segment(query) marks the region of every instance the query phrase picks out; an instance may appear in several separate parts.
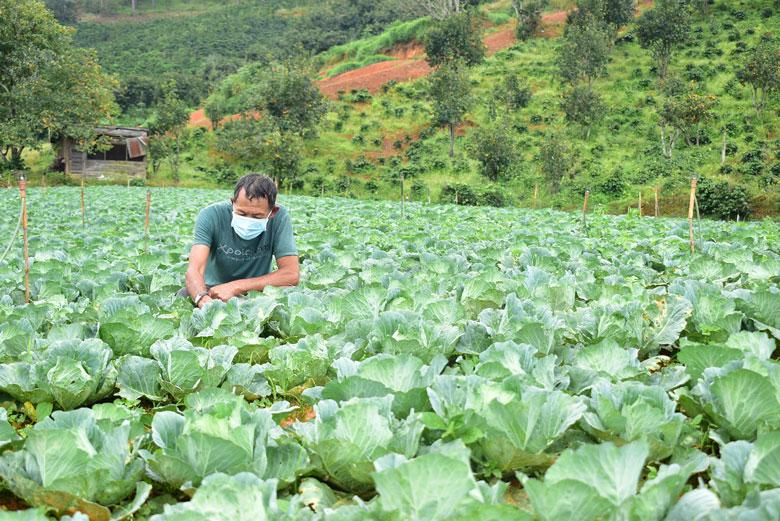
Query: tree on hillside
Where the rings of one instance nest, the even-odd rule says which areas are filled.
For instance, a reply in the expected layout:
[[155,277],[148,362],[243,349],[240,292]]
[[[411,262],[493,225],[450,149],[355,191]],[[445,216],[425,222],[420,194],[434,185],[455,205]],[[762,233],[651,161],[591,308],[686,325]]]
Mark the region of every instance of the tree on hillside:
[[471,89],[471,85],[467,67],[461,60],[455,60],[444,64],[431,75],[429,92],[433,102],[433,111],[436,125],[445,125],[449,127],[450,141],[449,157],[454,157],[455,135],[455,128],[462,122],[465,115],[473,103]]
[[266,120],[259,119],[250,114],[245,114],[240,117],[227,122],[216,130],[215,148],[227,159],[248,170],[262,170],[281,186],[287,186],[298,178],[300,171],[301,138],[294,134],[284,134]]
[[563,80],[572,85],[585,81],[590,88],[595,79],[601,76],[606,72],[606,68],[612,48],[612,38],[608,26],[602,21],[593,16],[589,16],[582,23],[569,28],[559,49],[557,62]]
[[479,22],[469,10],[449,17],[434,24],[426,35],[424,42],[427,62],[433,67],[437,67],[444,63],[454,60],[460,60],[468,66],[472,66],[482,62],[485,56],[485,47]]
[[545,137],[540,149],[540,169],[548,185],[553,193],[557,193],[560,189],[561,182],[564,178],[573,176],[577,158],[576,153],[565,139],[562,133],[556,132],[552,132]]
[[624,26],[633,20],[634,15],[636,8],[636,0],[578,0],[576,9],[570,12],[567,17],[567,28],[572,26],[584,24],[591,16],[610,25],[616,30]]
[[170,81],[163,84],[163,100],[157,105],[153,121],[149,124],[151,151],[151,162],[154,175],[163,159],[169,161],[174,182],[178,183],[179,179],[180,155],[181,150],[189,136],[189,130],[187,126],[189,119],[189,110],[185,102],[180,99],[177,92],[175,82]]
[[589,139],[592,128],[605,117],[606,108],[600,96],[590,88],[584,85],[580,85],[573,88],[565,94],[561,104],[561,108],[565,115],[566,120],[579,126],[583,129],[585,139]]
[[686,41],[690,32],[691,20],[690,11],[687,3],[676,0],[658,0],[653,8],[644,12],[639,18],[637,26],[637,36],[642,47],[650,49],[658,63],[658,75],[662,80],[666,77],[672,53],[675,48]]
[[300,169],[299,158],[303,140],[316,136],[316,130],[326,110],[326,102],[313,80],[311,72],[305,63],[292,61],[272,65],[247,95],[241,118],[226,123],[217,130],[217,149],[229,158],[251,169],[262,168],[282,186],[286,186],[297,179]]
[[752,94],[753,105],[758,114],[761,115],[765,106],[768,96],[780,89],[780,45],[768,35],[764,35],[756,46],[750,52],[746,54],[743,62],[736,72],[737,79],[744,85],[750,85]]
[[494,182],[508,178],[512,167],[517,158],[516,144],[509,129],[504,125],[483,127],[476,130],[473,137],[473,146],[471,147],[472,157],[480,163],[480,173],[488,179]]
[[543,9],[547,7],[549,0],[513,0],[512,5],[518,21],[516,31],[516,35],[519,40],[526,40],[534,35],[541,25],[542,15]]
[[116,113],[117,109],[112,91],[117,88],[117,81],[103,73],[93,52],[75,47],[72,43],[72,29],[62,27],[40,1],[33,0],[5,0],[0,18],[0,142],[0,164],[10,168],[22,167],[21,154],[25,148],[39,146],[43,137],[49,135],[55,140],[66,135],[78,142],[83,149],[90,149],[98,143],[92,127]]
[[700,92],[678,81],[669,81],[664,88],[666,98],[663,104],[659,109],[659,123],[661,134],[662,154],[671,160],[675,145],[681,136],[688,145],[699,145],[703,126],[710,122],[714,119],[714,109],[717,103],[717,98],[713,95]]
[[304,63],[293,61],[287,61],[272,66],[268,75],[258,88],[256,102],[253,107],[272,122],[273,126],[283,134],[292,134],[302,137],[315,135],[317,127],[326,111],[326,104],[323,96],[312,78],[312,74]]
[[495,97],[504,103],[512,110],[517,110],[526,107],[530,101],[533,94],[530,85],[517,74],[511,73],[507,73],[504,77],[504,81],[495,89]]

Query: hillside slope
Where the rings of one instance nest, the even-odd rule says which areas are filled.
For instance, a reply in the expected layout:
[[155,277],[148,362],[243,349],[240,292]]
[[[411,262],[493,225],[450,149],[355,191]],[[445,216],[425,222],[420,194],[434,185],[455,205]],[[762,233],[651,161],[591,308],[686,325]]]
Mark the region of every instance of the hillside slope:
[[[780,143],[777,99],[773,100],[761,119],[755,117],[748,88],[737,83],[733,72],[746,51],[757,43],[762,34],[780,31],[780,15],[770,0],[729,2],[717,0],[706,17],[696,16],[690,41],[673,55],[671,72],[702,91],[717,97],[714,121],[706,125],[700,146],[679,144],[671,161],[661,156],[657,106],[663,102],[650,53],[636,43],[631,25],[622,32],[611,57],[607,76],[596,81],[595,87],[607,105],[607,116],[588,139],[564,123],[560,102],[564,88],[558,79],[555,61],[560,39],[538,37],[497,52],[471,72],[477,101],[459,133],[456,158],[447,158],[447,135],[430,126],[432,115],[424,78],[397,84],[391,83],[370,94],[350,95],[350,86],[360,87],[368,70],[393,70],[399,60],[381,63],[341,75],[341,79],[354,78],[356,83],[345,82],[336,89],[346,92],[332,104],[318,139],[307,143],[303,191],[398,198],[398,175],[402,167],[408,186],[414,185],[414,197],[437,199],[448,184],[464,183],[475,189],[501,191],[514,204],[530,204],[535,184],[541,184],[540,203],[566,207],[580,206],[582,193],[590,189],[592,203],[615,212],[637,204],[639,191],[644,191],[645,212],[652,213],[653,191],[659,187],[662,213],[685,212],[685,194],[692,174],[745,187],[752,200],[754,216],[777,213]],[[482,178],[470,151],[476,141],[476,129],[497,126],[506,129],[519,151],[512,178],[494,185]],[[572,178],[565,178],[559,194],[550,194],[540,179],[540,150],[550,134],[561,135],[576,160]],[[534,94],[528,106],[510,111],[496,99],[496,88],[512,73],[528,81]],[[728,128],[728,156],[721,166],[721,128]],[[210,164],[219,164],[219,159],[203,158]],[[419,54],[408,59],[415,63],[423,58]],[[322,80],[333,85],[339,76]],[[561,20],[561,13],[547,14]]]
[[404,11],[394,9],[395,0],[377,3],[364,1],[332,0],[324,2],[309,0],[244,0],[229,3],[199,0],[188,3],[160,1],[157,10],[131,16],[127,9],[101,16],[85,16],[77,25],[76,41],[79,45],[96,48],[102,68],[118,76],[123,86],[117,100],[126,112],[141,111],[155,104],[160,94],[160,84],[168,78],[176,81],[180,95],[193,106],[199,104],[213,86],[246,63],[269,60],[300,52],[316,53],[365,35],[379,32],[392,22],[404,17]]

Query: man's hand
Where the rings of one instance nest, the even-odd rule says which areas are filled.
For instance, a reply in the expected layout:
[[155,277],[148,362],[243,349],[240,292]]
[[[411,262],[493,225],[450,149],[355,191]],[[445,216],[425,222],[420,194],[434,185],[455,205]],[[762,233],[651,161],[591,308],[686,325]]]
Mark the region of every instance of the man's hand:
[[197,306],[200,310],[201,309],[209,302],[213,300],[209,295],[205,295],[199,299]]
[[214,286],[209,291],[209,297],[212,299],[217,299],[225,302],[232,298],[240,295],[243,293],[234,281]]

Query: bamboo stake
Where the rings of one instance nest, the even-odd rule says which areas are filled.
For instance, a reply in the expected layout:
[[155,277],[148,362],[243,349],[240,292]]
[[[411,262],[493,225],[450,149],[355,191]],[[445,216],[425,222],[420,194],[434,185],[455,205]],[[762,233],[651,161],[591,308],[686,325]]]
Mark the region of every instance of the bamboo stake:
[[587,224],[586,217],[589,194],[589,192],[587,189],[584,195],[584,198],[582,210],[582,221],[585,232],[587,233]]
[[145,237],[146,235],[148,238],[150,220],[151,198],[151,192],[148,188],[146,198],[145,224]]
[[81,202],[81,209],[82,221],[82,225],[85,226],[85,199],[84,178],[84,174],[82,174],[81,179],[81,196],[80,194]]
[[23,240],[24,270],[25,302],[29,304],[30,300],[29,267],[30,269],[28,245],[28,225],[26,201],[26,179],[22,176],[19,182],[19,187],[22,206],[22,218]]
[[405,217],[405,213],[404,180],[404,175],[405,174],[401,173],[400,178],[401,200],[401,215],[402,221]]
[[656,185],[654,192],[655,200],[654,210],[654,214],[656,218],[659,216],[659,187]]
[[642,193],[640,189],[639,193],[638,204],[638,209],[639,215],[641,218],[642,214]]
[[694,176],[691,181],[691,187],[689,205],[688,215],[689,227],[689,235],[691,255],[695,252],[694,230],[693,225],[693,215],[695,200],[695,196],[697,184],[697,180]]
[[533,201],[532,205],[533,209],[536,209],[537,207],[538,191],[539,187],[538,183],[536,183],[534,189],[533,197]]

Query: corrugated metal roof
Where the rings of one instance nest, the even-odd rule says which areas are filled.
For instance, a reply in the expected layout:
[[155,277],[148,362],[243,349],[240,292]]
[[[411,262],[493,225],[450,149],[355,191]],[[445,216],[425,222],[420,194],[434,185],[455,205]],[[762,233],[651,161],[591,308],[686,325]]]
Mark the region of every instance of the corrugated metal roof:
[[148,138],[145,136],[129,138],[126,139],[128,154],[129,158],[134,158],[146,155],[146,150],[148,143]]
[[101,135],[105,135],[114,137],[131,138],[146,136],[148,131],[147,129],[139,127],[130,127],[108,126],[100,126],[94,128],[95,132]]

